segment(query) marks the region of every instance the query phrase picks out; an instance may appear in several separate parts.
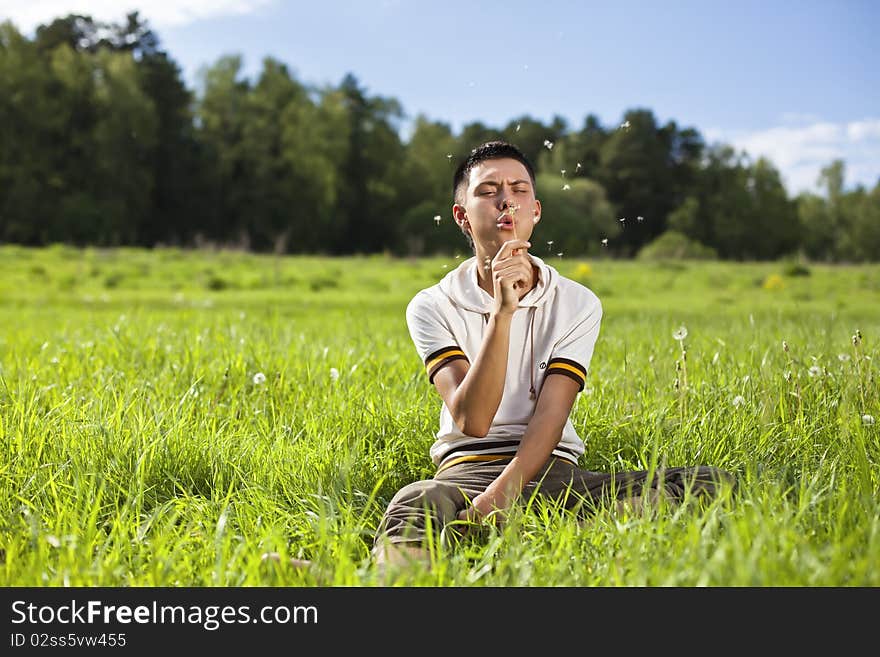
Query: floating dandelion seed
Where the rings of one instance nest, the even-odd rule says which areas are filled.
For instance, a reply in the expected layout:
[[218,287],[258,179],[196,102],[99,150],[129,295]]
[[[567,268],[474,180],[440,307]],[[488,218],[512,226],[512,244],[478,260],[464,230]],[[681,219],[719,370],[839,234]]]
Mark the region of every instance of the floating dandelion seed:
[[568,184],[564,184],[562,188],[563,192],[564,191],[570,190],[570,185]]
[[608,238],[604,238],[601,240],[601,244],[604,246],[607,246],[608,244]]
[[548,140],[545,139],[543,143],[545,147],[549,150],[552,150],[553,146],[554,145],[552,141]]
[[744,404],[745,400],[743,396],[739,395],[738,395],[733,398],[732,403],[734,407],[738,407]]
[[621,130],[622,129],[627,130],[630,128],[630,122],[627,120],[620,125]]
[[561,175],[564,177],[566,173],[566,169],[562,169],[561,171]]
[[563,252],[558,252],[556,255],[561,258],[562,256],[563,258]]
[[575,172],[579,171],[582,167],[582,166],[580,162],[579,161],[576,166]]
[[261,372],[257,372],[253,377],[253,383],[256,385],[262,385],[266,380],[265,374]]
[[626,219],[625,217],[622,217],[617,220],[621,223],[625,223]]
[[676,331],[674,331],[672,335],[674,339],[681,342],[687,337],[688,333],[687,328],[682,324]]
[[644,219],[644,217],[642,216],[637,216],[637,220],[638,222],[642,222]]
[[553,241],[553,240],[551,240],[547,242],[548,248],[548,250],[550,246],[551,248],[554,242]]
[[487,255],[484,260],[484,269],[485,271],[489,271],[491,267],[491,260]]
[[871,426],[875,424],[875,419],[872,415],[868,414],[865,414],[861,416],[862,422],[865,426]]
[[519,132],[520,130],[521,124],[517,124],[515,131],[515,132]]
[[455,259],[460,259],[460,254],[456,254],[455,257]]
[[452,153],[447,153],[446,157],[448,158],[446,159],[451,159],[453,157]]
[[435,223],[439,226],[440,220],[441,222],[441,216],[439,215],[435,215],[434,218]]

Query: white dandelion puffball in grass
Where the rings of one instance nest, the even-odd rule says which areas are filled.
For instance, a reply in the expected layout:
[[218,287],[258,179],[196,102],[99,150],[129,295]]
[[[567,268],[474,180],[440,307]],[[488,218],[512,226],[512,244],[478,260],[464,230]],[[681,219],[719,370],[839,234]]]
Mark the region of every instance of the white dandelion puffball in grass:
[[738,395],[733,398],[732,403],[734,407],[738,407],[744,404],[745,400],[743,396],[739,395]]
[[682,324],[676,331],[674,331],[672,335],[675,340],[679,341],[683,341],[687,337],[688,333],[687,328]]
[[337,381],[340,375],[338,369],[334,367],[330,367],[330,377],[333,382]]
[[266,380],[266,376],[261,372],[257,372],[253,377],[253,383],[256,385],[260,385],[264,384]]
[[875,419],[873,415],[865,414],[861,416],[862,422],[865,426],[873,426],[875,423]]
[[809,377],[815,377],[823,375],[821,367],[814,365],[809,368],[808,373]]

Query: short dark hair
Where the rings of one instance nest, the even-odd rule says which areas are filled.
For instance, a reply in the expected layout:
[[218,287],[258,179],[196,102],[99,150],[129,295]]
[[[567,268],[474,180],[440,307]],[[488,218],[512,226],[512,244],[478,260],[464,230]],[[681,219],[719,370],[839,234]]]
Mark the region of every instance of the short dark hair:
[[533,188],[535,190],[535,174],[533,166],[522,152],[514,145],[504,141],[497,140],[484,143],[473,149],[467,158],[458,165],[453,176],[453,198],[455,203],[461,203],[464,199],[459,197],[459,192],[462,186],[467,186],[471,170],[479,164],[487,160],[508,158],[516,160],[524,165],[529,174]]

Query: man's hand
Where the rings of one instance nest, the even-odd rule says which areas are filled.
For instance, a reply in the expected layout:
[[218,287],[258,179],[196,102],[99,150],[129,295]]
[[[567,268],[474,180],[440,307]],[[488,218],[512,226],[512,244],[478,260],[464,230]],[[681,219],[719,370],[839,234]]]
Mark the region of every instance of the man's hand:
[[458,513],[458,520],[476,524],[491,523],[499,524],[503,523],[505,517],[508,504],[487,492],[485,492],[473,498],[471,504]]
[[495,305],[494,309],[496,313],[513,314],[518,307],[520,298],[532,287],[534,271],[530,260],[527,255],[527,249],[531,246],[529,242],[524,240],[515,239],[504,243],[492,261],[491,265],[493,280]]

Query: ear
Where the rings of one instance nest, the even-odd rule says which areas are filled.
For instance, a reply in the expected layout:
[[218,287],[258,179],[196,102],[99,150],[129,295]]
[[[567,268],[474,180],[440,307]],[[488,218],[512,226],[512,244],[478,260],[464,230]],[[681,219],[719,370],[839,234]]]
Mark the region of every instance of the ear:
[[461,229],[463,231],[465,231],[465,226],[469,224],[466,211],[463,205],[455,204],[452,209],[454,219],[456,223]]
[[534,214],[533,221],[536,225],[540,221],[541,215],[541,203],[536,198],[535,205],[535,209]]

